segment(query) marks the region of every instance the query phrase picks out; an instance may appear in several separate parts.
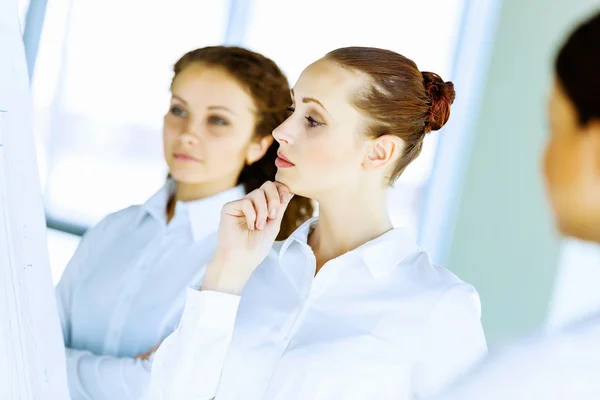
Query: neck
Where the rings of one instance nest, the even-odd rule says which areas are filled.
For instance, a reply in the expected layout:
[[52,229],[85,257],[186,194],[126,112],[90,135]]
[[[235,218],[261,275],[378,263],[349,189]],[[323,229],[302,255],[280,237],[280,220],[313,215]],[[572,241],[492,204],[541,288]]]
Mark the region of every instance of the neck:
[[174,197],[175,202],[180,201],[185,202],[197,200],[213,196],[217,194],[230,189],[236,186],[236,181],[220,181],[218,182],[196,183],[187,183],[177,182],[177,188]]
[[368,191],[339,193],[319,200],[319,220],[308,241],[309,246],[313,249],[317,262],[317,273],[327,261],[340,256],[385,233],[393,228],[387,209],[386,202],[387,190]]
[[175,194],[167,203],[167,222],[170,222],[174,215],[176,203],[179,201],[184,202],[194,201],[213,196],[230,189],[236,186],[236,181],[231,181],[223,180],[218,182],[204,183],[189,183],[177,182],[177,186]]

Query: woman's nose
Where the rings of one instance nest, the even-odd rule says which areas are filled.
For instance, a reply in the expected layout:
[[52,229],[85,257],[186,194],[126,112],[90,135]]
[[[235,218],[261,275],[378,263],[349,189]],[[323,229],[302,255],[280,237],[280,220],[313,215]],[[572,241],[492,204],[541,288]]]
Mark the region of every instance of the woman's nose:
[[189,121],[183,128],[184,128],[181,133],[180,138],[181,141],[189,145],[195,145],[199,143],[202,134],[201,130],[201,126],[198,124],[194,124],[193,121]]
[[293,134],[291,131],[291,126],[290,122],[291,118],[290,118],[277,127],[273,132],[273,136],[276,141],[281,144],[289,144],[293,143]]

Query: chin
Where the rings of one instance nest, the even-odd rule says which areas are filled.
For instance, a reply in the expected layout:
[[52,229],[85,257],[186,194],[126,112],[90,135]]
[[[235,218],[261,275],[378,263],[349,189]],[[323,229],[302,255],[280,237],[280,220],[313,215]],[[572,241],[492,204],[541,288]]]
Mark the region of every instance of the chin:
[[278,171],[275,176],[276,181],[285,185],[289,188],[291,192],[295,194],[300,194],[295,191],[297,187],[298,186],[294,184],[294,180],[289,177],[285,172],[282,172],[279,168]]
[[278,169],[276,174],[275,176],[275,180],[286,185],[289,185],[289,178],[287,177],[284,171],[283,173],[281,169]]
[[191,184],[195,183],[199,183],[203,181],[203,179],[199,178],[197,173],[194,173],[190,171],[184,171],[173,169],[169,171],[171,178],[178,182]]
[[310,192],[306,190],[306,185],[303,185],[295,179],[292,179],[284,174],[278,172],[275,177],[276,181],[283,184],[287,186],[291,193],[300,196],[304,197],[311,198]]

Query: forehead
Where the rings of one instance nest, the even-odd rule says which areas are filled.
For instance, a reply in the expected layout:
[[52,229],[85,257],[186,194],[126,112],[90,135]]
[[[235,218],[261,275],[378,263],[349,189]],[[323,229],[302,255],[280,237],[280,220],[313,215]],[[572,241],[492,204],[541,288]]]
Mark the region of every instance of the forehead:
[[174,79],[172,87],[172,93],[182,98],[191,105],[204,106],[215,106],[219,105],[240,111],[243,109],[252,110],[254,106],[252,98],[243,86],[223,68],[207,66],[200,64],[192,64],[183,69]]
[[341,67],[333,61],[325,59],[321,59],[310,65],[303,71],[294,87],[294,93],[298,98],[305,97],[311,97],[320,101],[330,112],[339,108],[346,108],[351,106],[352,97],[359,91],[364,89],[367,82],[367,79],[364,74]]

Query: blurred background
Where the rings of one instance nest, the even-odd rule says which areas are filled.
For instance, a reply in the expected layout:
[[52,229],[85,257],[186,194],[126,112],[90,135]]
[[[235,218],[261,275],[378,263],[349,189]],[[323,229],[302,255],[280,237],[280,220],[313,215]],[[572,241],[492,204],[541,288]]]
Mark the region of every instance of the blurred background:
[[600,249],[591,244],[562,240],[555,234],[538,166],[546,135],[545,98],[552,81],[551,70],[554,52],[570,28],[600,5],[599,0],[376,0],[351,2],[334,0],[171,0],[167,1],[117,0],[20,0],[20,13],[33,93],[34,123],[48,230],[48,246],[54,282],[58,282],[83,233],[107,214],[144,201],[163,184],[167,170],[162,157],[162,119],[168,108],[173,63],[184,53],[194,48],[218,44],[240,45],[265,54],[280,65],[293,85],[303,68],[334,48],[352,45],[376,46],[397,51],[417,61],[419,69],[434,71],[456,84],[457,96],[450,122],[442,131],[427,138],[424,151],[390,191],[390,212],[395,225],[409,227],[435,262],[445,266],[476,287],[482,298],[484,327],[490,343],[501,341],[542,324],[559,325],[600,305]]

